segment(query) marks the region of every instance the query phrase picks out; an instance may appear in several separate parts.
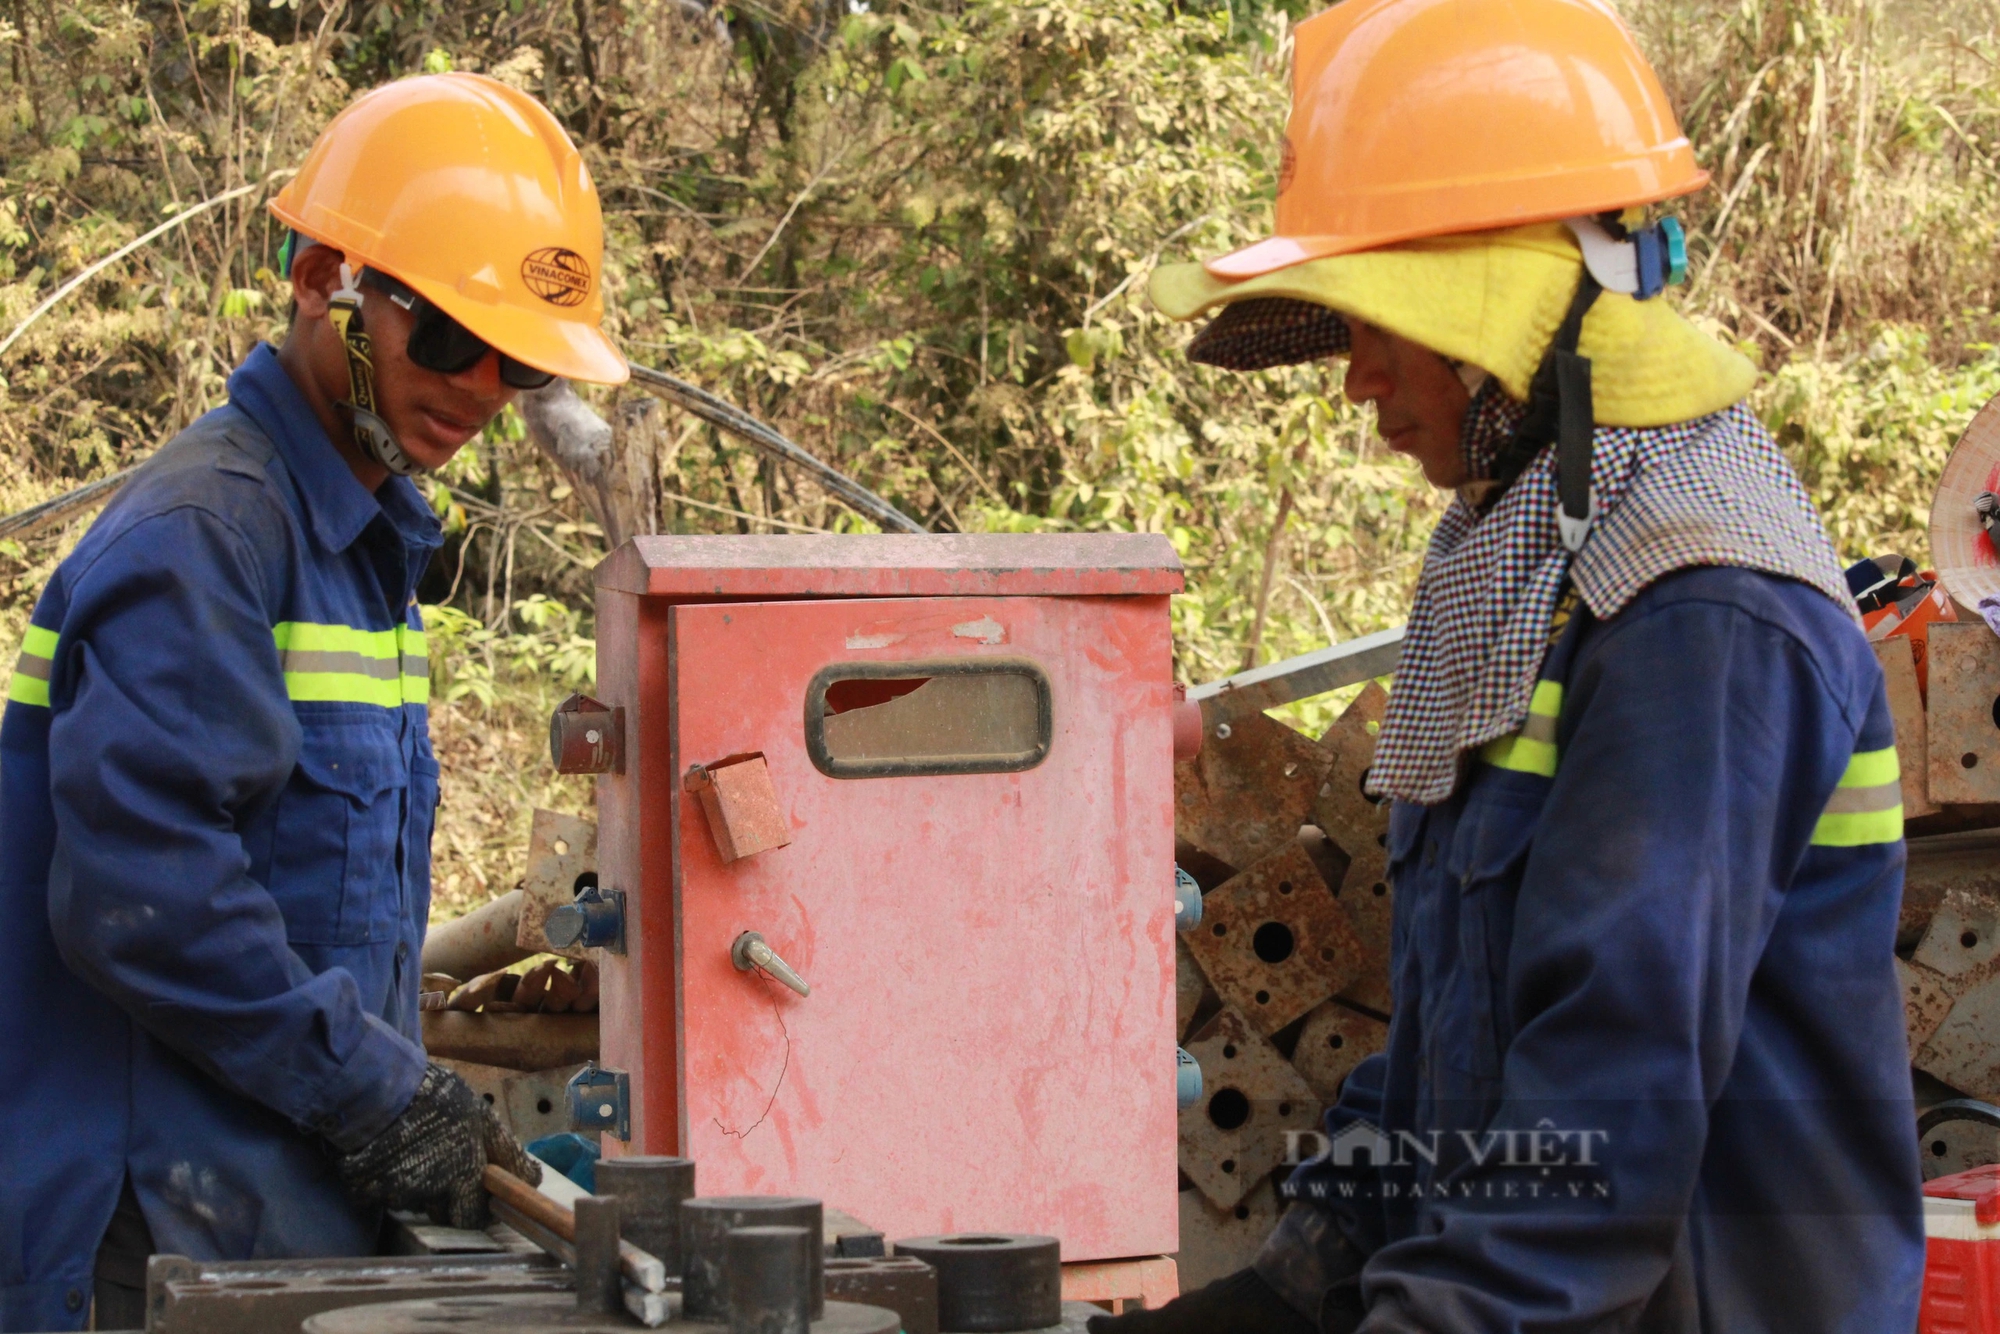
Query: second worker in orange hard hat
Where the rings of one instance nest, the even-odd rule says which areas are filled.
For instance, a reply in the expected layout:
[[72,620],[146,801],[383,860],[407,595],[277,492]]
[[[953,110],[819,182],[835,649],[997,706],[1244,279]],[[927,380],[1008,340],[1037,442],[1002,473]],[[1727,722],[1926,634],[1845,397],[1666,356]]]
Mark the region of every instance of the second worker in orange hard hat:
[[1454,496],[1427,550],[1367,785],[1391,809],[1384,849],[1394,912],[1390,995],[1354,998],[1391,1009],[1387,1048],[1348,1072],[1316,1154],[1280,1182],[1288,1209],[1251,1266],[1155,1310],[1090,1320],[1094,1334],[1372,1334],[1593,1330],[1906,1332],[1915,1325],[1925,1246],[1903,1010],[1893,957],[1904,867],[1900,771],[1883,683],[1832,546],[1792,468],[1746,403],[1755,368],[1679,315],[1664,295],[1686,264],[1681,229],[1647,209],[1707,183],[1655,77],[1619,20],[1598,0],[1349,0],[1297,27],[1294,81],[1273,236],[1204,263],[1162,267],[1150,294],[1172,318],[1210,317],[1187,349],[1192,360],[1243,371],[1343,356],[1345,395],[1373,407],[1381,438]]
[[442,539],[437,519],[409,476],[442,466],[516,396],[557,378],[623,381],[627,364],[599,326],[604,307],[601,215],[588,169],[552,115],[530,96],[475,74],[401,80],[360,97],[329,125],[271,209],[285,226],[294,318],[281,346],[259,345],[228,380],[228,400],[169,442],[130,481],[46,585],[9,681],[0,762],[0,1006],[33,1020],[1,1035],[0,1329],[134,1328],[145,1323],[146,1257],[163,1252],[207,1260],[374,1254],[385,1209],[410,1209],[462,1228],[484,1222],[483,1169],[491,1162],[534,1180],[538,1170],[480,1097],[423,1051],[417,1003],[440,772],[427,732],[428,650],[414,589]]

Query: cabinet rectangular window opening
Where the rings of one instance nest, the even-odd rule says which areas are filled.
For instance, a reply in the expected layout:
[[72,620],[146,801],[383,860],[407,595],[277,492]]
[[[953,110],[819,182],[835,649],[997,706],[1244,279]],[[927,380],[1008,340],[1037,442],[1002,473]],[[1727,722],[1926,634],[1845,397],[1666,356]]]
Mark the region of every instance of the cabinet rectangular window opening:
[[851,778],[1015,772],[1036,767],[1047,754],[1053,733],[1049,680],[1036,664],[1022,659],[953,659],[911,662],[834,664],[817,673],[808,686],[805,703],[805,743],[815,767],[832,778]]

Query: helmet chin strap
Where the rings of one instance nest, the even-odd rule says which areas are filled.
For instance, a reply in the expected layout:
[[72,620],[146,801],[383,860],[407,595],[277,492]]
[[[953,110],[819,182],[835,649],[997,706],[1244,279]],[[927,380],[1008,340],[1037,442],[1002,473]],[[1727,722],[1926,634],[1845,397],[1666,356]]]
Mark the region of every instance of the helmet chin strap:
[[340,405],[348,410],[354,442],[363,455],[397,475],[411,476],[425,469],[405,451],[386,422],[375,411],[375,391],[371,346],[362,315],[362,294],[351,266],[343,260],[339,269],[341,287],[330,296],[329,319],[342,340],[349,373],[350,397]]

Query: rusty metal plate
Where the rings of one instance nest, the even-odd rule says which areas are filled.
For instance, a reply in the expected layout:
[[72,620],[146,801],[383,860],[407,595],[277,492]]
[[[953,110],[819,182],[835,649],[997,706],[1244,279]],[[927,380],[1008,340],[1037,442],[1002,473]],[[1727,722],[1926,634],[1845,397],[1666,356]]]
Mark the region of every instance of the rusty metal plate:
[[[502,1081],[500,1104],[503,1119],[521,1143],[572,1130],[566,1098],[566,1087],[571,1079],[585,1067],[582,1063],[534,1072],[507,1072]],[[580,1132],[593,1139],[591,1132]]]
[[1359,1012],[1334,999],[1318,1007],[1307,1018],[1293,1053],[1293,1063],[1324,1105],[1337,1101],[1341,1081],[1361,1060],[1385,1049],[1388,1036],[1388,1024],[1377,1017]]
[[1912,949],[1923,937],[1946,894],[1956,891],[2000,903],[2000,831],[1977,830],[1911,839],[1907,845],[1907,860],[1897,941],[1899,949]]
[[1370,682],[1321,738],[1321,744],[1330,754],[1330,764],[1312,808],[1313,822],[1342,849],[1356,867],[1380,866],[1385,859],[1390,802],[1373,799],[1365,790],[1377,733],[1386,713],[1388,694],[1380,686]]
[[2000,1096],[2000,992],[2000,977],[1988,977],[1956,995],[1949,1011],[1914,1058],[1917,1067],[1959,1091],[1990,1101]]
[[1914,1065],[1918,1055],[1952,1008],[1953,998],[1945,979],[1930,968],[1896,959],[1895,966],[1905,1005],[1907,1041]]
[[1215,994],[1199,964],[1189,949],[1184,935],[1176,934],[1176,1040],[1184,1038],[1206,1002],[1214,998]]
[[1906,820],[1934,813],[1939,809],[1928,797],[1927,728],[1922,697],[1917,680],[1913,641],[1904,634],[1874,642],[1873,648],[1884,673],[1887,699],[1891,710],[1899,762],[1904,816]]
[[1956,995],[1995,971],[1996,960],[2000,960],[2000,902],[1989,896],[1962,889],[1953,889],[1943,896],[1926,933],[1913,954],[1913,961],[1941,976]]
[[1308,1083],[1242,1015],[1227,1006],[1185,1047],[1201,1066],[1204,1083],[1203,1101],[1179,1113],[1179,1161],[1182,1172],[1216,1207],[1233,1209],[1286,1157],[1286,1130],[1311,1130],[1317,1123],[1320,1105]]
[[597,826],[590,820],[536,808],[532,814],[528,861],[516,937],[517,945],[535,952],[550,952],[577,959],[590,959],[593,951],[580,946],[558,949],[549,944],[545,932],[546,917],[557,908],[572,903],[580,890],[597,885]]
[[471,1060],[433,1059],[447,1070],[453,1070],[489,1106],[522,1144],[549,1134],[561,1134],[570,1127],[570,1109],[564,1097],[564,1087],[582,1066],[557,1066],[552,1070],[507,1070],[501,1066],[485,1066]]
[[371,1304],[461,1293],[487,1295],[565,1292],[570,1283],[567,1271],[546,1256],[385,1257],[199,1262],[175,1255],[154,1255],[146,1265],[148,1334],[260,1334],[297,1330],[303,1321],[322,1313]]
[[1327,752],[1293,728],[1259,713],[1213,725],[1195,759],[1175,764],[1175,836],[1238,871],[1291,842],[1307,819],[1330,762]]
[[1947,891],[1912,959],[1917,979],[1949,996],[1949,1010],[1932,1025],[1927,1012],[1938,1008],[1938,1000],[1927,999],[1923,1021],[1933,1029],[1912,1060],[1918,1068],[1953,1088],[1989,1100],[2000,1094],[2000,906],[1991,897],[1962,890]]
[[2000,686],[2000,639],[1981,621],[1932,624],[1929,628],[1929,685],[1926,727],[1930,800],[1940,803],[2000,802]]
[[1219,997],[1245,1014],[1267,1036],[1300,1017],[1350,983],[1361,967],[1361,946],[1346,913],[1323,881],[1308,852],[1294,840],[1205,896],[1203,923],[1183,937]]
[[1334,758],[1313,808],[1313,821],[1347,855],[1348,863],[1336,892],[1360,942],[1362,962],[1353,981],[1340,994],[1346,999],[1383,1014],[1391,1009],[1390,970],[1393,894],[1387,873],[1387,831],[1391,804],[1371,798],[1365,790],[1377,733],[1388,704],[1388,693],[1371,682],[1321,739]]
[[1280,1206],[1275,1186],[1267,1183],[1248,1193],[1236,1205],[1226,1208],[1213,1205],[1197,1190],[1185,1190],[1180,1193],[1179,1253],[1175,1257],[1181,1291],[1189,1293],[1215,1280],[1240,1271],[1251,1264],[1278,1221]]

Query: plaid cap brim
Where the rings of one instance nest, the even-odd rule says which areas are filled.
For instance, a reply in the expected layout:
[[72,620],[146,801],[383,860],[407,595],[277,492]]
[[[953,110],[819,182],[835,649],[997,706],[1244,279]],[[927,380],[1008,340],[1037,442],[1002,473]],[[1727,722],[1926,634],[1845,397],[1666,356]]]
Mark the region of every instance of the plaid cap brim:
[[1350,349],[1350,333],[1344,318],[1328,307],[1289,297],[1258,297],[1228,304],[1196,334],[1186,350],[1189,361],[1236,371],[1251,371],[1307,362],[1347,353]]

